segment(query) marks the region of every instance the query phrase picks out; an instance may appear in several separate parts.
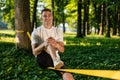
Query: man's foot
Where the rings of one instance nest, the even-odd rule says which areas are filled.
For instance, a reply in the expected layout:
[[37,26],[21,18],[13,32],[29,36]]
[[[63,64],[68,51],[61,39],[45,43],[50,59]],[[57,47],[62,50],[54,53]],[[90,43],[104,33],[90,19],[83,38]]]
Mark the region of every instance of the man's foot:
[[62,61],[58,58],[59,59],[55,59],[54,62],[54,68],[59,69],[64,65],[64,62]]

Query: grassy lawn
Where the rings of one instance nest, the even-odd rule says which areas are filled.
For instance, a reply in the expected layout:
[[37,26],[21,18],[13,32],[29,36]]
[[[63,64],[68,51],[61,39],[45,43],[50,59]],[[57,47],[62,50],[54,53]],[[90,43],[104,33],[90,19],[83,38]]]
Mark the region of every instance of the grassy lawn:
[[[65,48],[65,52],[62,54],[60,54],[62,60],[64,61],[68,68],[73,69],[90,69],[109,70],[120,70],[120,37],[114,36],[113,36],[110,38],[106,38],[103,36],[94,35],[90,35],[86,37],[82,38],[75,38],[75,33],[66,33],[65,35],[64,33]],[[29,52],[23,49],[16,49],[15,46],[15,35],[14,31],[8,30],[0,30],[0,79],[3,80],[62,80],[52,71],[47,69],[43,70],[40,68],[38,66],[34,57],[31,52]],[[75,74],[73,73],[75,80],[110,80],[110,79],[95,77],[84,75],[79,74]]]

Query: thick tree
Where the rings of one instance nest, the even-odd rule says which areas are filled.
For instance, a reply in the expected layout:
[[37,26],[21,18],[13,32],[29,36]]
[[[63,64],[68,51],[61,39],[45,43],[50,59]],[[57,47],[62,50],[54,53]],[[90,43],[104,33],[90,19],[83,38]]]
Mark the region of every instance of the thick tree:
[[31,43],[29,38],[27,34],[27,32],[31,33],[30,18],[30,13],[29,4],[29,0],[15,0],[14,5],[15,3],[15,26],[16,34],[15,33],[16,40],[16,47],[19,48],[24,48],[30,50],[31,48]]

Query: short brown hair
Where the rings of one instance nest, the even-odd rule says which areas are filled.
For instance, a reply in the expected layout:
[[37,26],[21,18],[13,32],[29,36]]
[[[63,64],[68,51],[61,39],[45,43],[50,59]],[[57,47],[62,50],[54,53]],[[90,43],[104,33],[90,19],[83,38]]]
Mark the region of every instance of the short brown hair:
[[45,8],[41,11],[41,15],[44,11],[48,11],[51,12],[51,9]]

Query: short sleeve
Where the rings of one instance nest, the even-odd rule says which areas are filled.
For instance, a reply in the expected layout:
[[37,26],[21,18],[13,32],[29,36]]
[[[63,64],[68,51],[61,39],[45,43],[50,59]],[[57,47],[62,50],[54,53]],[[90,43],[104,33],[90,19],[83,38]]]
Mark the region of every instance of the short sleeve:
[[63,31],[61,29],[57,28],[57,41],[63,42]]
[[39,35],[38,37],[37,33],[38,35],[37,30],[34,30],[31,35],[31,45],[36,44],[40,43],[39,42]]

